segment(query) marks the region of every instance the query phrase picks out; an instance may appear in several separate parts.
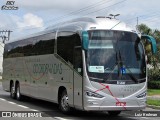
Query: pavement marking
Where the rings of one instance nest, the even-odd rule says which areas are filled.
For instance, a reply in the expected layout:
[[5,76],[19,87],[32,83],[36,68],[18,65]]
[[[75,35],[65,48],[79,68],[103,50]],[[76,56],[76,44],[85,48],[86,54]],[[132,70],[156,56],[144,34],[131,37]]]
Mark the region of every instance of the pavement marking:
[[139,118],[150,119],[146,117],[145,117],[141,117]]
[[17,105],[20,107],[25,108],[29,108],[29,107],[21,105]]
[[0,98],[0,100],[5,101],[6,101],[6,99]]
[[7,99],[0,98],[0,100],[5,101],[6,101],[11,104],[16,105],[23,108],[27,108],[31,110],[32,111],[40,111],[38,110],[29,108],[29,107],[21,105],[18,104],[10,101],[5,100]]
[[32,111],[38,111],[40,110],[33,109],[29,109]]
[[8,103],[12,104],[16,104],[17,103],[11,102],[8,101]]
[[59,120],[67,120],[69,119],[65,119],[61,117],[54,117],[54,119]]
[[138,118],[148,119],[150,118],[144,117],[138,117],[134,116],[132,117],[130,114],[124,113],[121,114],[127,115],[131,118]]

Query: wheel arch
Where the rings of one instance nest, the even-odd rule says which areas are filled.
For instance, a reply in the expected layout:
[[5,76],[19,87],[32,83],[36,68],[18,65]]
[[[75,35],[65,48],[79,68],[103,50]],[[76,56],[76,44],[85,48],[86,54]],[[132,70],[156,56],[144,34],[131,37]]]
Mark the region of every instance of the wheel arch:
[[[12,84],[15,85],[13,80],[10,80],[9,91],[10,93],[11,91],[11,86]],[[14,87],[15,87],[15,86],[14,85]]]
[[18,83],[19,85],[19,82],[20,81],[16,80],[15,84],[15,88]]

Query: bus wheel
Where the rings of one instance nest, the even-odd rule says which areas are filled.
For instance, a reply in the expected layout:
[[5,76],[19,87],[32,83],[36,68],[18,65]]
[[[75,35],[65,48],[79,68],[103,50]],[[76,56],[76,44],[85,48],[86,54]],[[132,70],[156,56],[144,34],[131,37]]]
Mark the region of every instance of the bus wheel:
[[122,112],[120,111],[108,111],[108,114],[111,116],[117,116]]
[[67,92],[68,91],[64,90],[61,95],[61,96],[59,104],[60,109],[63,113],[68,114],[70,111],[70,107],[68,103],[68,97]]
[[20,101],[21,99],[22,101],[22,96],[20,92],[20,84],[18,82],[16,85],[16,99]]
[[15,84],[11,83],[10,88],[10,97],[14,99],[16,98],[14,85]]

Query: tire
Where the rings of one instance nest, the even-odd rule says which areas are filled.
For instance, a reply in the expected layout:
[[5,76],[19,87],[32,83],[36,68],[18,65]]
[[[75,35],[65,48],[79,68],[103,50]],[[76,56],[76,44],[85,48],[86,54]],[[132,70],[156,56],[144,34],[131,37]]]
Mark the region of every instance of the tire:
[[70,112],[70,107],[68,103],[68,97],[67,92],[68,91],[64,90],[61,95],[59,103],[59,107],[62,112],[66,114],[69,114]]
[[108,111],[108,114],[111,116],[117,116],[122,112],[120,111]]
[[10,97],[14,99],[16,98],[15,92],[15,88],[13,83],[11,83],[10,88]]
[[20,92],[20,84],[18,84],[20,83],[16,84],[16,98],[19,102],[20,101],[22,100],[22,96]]

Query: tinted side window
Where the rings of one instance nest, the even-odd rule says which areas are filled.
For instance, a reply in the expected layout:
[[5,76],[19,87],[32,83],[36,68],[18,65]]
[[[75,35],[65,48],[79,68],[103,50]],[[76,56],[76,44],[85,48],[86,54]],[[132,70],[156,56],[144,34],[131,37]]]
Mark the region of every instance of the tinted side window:
[[23,39],[25,40],[18,41],[11,43],[10,43],[5,46],[5,50],[4,57],[7,58],[17,57],[30,56],[35,55],[35,53],[33,53],[33,45],[35,44],[36,40],[35,38],[29,38],[27,39]]
[[80,45],[81,41],[80,43],[80,38],[78,34],[71,32],[60,32],[58,33],[57,44],[57,52],[65,61],[70,63],[73,64],[73,55],[74,47],[76,44],[76,46]]
[[11,43],[10,43],[5,46],[4,57],[5,58],[17,57],[30,56],[36,55],[53,54],[54,52],[55,37],[55,33],[48,33],[43,35],[30,38],[19,41],[18,41]]
[[52,54],[54,53],[55,37],[55,33],[47,33],[49,34],[42,35],[37,37],[37,41],[34,45],[33,48],[33,52],[37,55]]
[[4,55],[5,59],[7,56],[7,58],[16,57],[23,57],[24,56],[23,51],[23,49],[24,41],[19,41],[11,43],[10,43],[5,46],[5,50]]
[[33,52],[33,47],[36,42],[36,37],[34,37],[24,40],[24,44],[23,49],[24,56],[31,56],[35,55],[34,50]]

